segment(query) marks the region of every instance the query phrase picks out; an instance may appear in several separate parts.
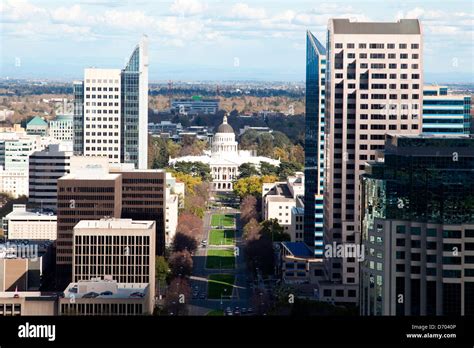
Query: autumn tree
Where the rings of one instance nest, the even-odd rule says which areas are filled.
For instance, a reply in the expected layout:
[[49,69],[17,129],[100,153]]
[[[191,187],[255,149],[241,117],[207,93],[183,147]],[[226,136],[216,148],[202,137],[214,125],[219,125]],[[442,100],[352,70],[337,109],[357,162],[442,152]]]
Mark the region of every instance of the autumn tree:
[[243,164],[239,166],[238,170],[239,174],[239,179],[248,177],[252,176],[256,176],[260,175],[260,173],[253,163],[243,163]]
[[193,264],[193,260],[191,255],[189,251],[186,250],[182,251],[173,252],[170,256],[169,261],[169,265],[171,272],[172,276],[177,277],[184,277],[192,275]]
[[258,220],[257,203],[257,199],[252,195],[246,195],[242,200],[240,206],[240,212],[241,210],[240,218],[243,224],[245,225],[252,219]]
[[195,215],[187,212],[183,212],[178,218],[177,233],[180,232],[198,239],[202,235],[203,229],[203,223],[201,219]]
[[172,245],[172,250],[175,252],[187,250],[191,252],[193,252],[197,249],[198,243],[196,238],[187,234],[181,232],[177,232],[174,236],[173,238]]
[[191,290],[189,282],[186,278],[178,277],[173,279],[168,287],[165,299],[165,308],[166,312],[170,315],[186,315],[188,310],[187,305],[190,301],[191,297]]

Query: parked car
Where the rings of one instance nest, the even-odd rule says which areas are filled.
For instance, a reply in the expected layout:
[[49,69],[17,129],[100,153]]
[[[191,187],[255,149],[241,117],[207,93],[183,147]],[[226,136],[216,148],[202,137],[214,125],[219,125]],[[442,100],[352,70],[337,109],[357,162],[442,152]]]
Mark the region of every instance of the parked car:
[[206,299],[206,297],[205,293],[201,293],[199,296],[199,299]]
[[103,296],[109,296],[114,294],[110,291],[103,291],[105,292],[101,292],[100,295]]
[[142,297],[140,298],[144,297],[144,293],[140,292],[133,292],[135,293],[131,293],[130,296],[131,297]]
[[83,298],[95,298],[100,295],[98,294],[100,293],[93,292],[89,292],[85,294],[84,293]]

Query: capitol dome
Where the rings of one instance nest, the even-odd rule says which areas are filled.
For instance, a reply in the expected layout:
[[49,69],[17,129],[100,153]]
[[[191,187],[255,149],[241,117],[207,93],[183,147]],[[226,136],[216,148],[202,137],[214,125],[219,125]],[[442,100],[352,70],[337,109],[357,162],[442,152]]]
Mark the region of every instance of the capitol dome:
[[223,119],[223,123],[222,124],[218,126],[216,133],[234,133],[234,131],[232,127],[227,123],[227,115],[225,115]]

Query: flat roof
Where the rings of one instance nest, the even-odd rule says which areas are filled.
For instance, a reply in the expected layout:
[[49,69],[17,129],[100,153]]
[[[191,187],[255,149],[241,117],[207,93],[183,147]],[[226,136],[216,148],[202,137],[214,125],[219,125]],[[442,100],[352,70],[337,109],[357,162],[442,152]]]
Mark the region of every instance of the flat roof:
[[329,19],[332,21],[334,34],[359,34],[372,35],[376,34],[389,35],[417,35],[421,34],[421,25],[418,19],[401,19],[396,22],[352,22],[347,18],[345,19]]
[[90,220],[82,220],[75,225],[74,229],[79,229],[83,228],[84,229],[88,228],[103,229],[148,229],[152,227],[155,222],[153,221],[135,221],[131,219],[122,219],[116,218],[118,219],[112,219]]
[[[76,299],[84,298],[87,293],[94,292],[98,293],[99,295],[95,297],[87,297],[85,298],[102,299],[122,299],[126,298],[137,299],[144,299],[148,291],[149,283],[116,283],[115,281],[105,280],[97,281],[91,280],[89,281],[82,281],[70,283],[64,292],[64,298],[69,301],[72,296]],[[136,297],[130,296],[134,293],[142,293],[144,297]],[[77,292],[85,285],[86,289],[86,292]],[[100,295],[106,291],[111,295]]]

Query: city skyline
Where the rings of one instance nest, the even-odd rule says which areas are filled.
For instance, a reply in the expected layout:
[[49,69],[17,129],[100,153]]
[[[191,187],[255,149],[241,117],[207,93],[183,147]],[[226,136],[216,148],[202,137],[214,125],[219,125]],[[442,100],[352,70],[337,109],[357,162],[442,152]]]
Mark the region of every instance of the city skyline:
[[124,65],[130,51],[143,33],[148,34],[150,42],[150,81],[177,80],[231,80],[304,81],[304,55],[306,30],[310,30],[325,45],[328,18],[349,18],[359,21],[392,21],[402,18],[419,18],[422,22],[425,39],[424,59],[426,63],[425,80],[429,83],[443,82],[456,83],[472,82],[472,23],[474,16],[465,8],[465,2],[456,1],[446,4],[442,2],[412,1],[401,5],[394,1],[382,4],[372,1],[365,1],[355,4],[348,1],[326,2],[314,4],[304,1],[290,3],[261,1],[251,3],[189,0],[166,1],[157,3],[144,1],[134,2],[133,6],[115,1],[81,1],[64,4],[56,1],[6,1],[0,6],[2,37],[1,77],[53,79],[70,80],[80,78],[84,67],[107,68]]

